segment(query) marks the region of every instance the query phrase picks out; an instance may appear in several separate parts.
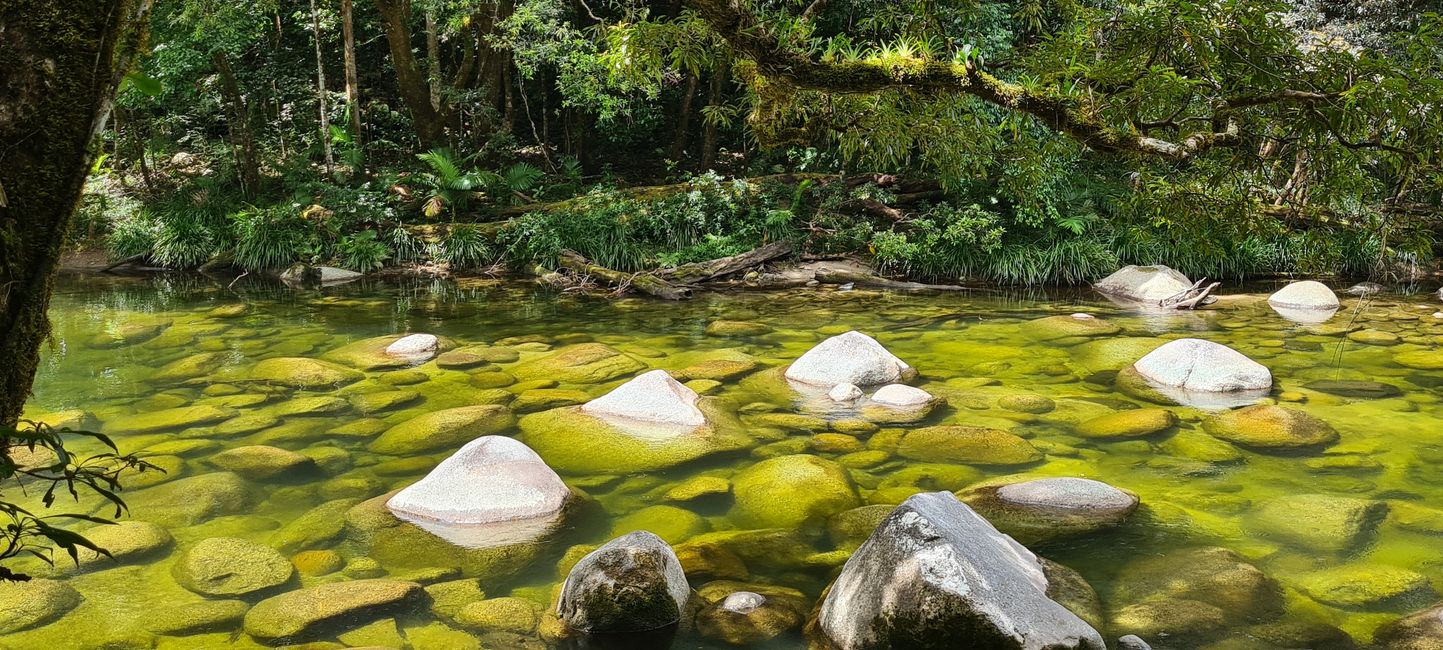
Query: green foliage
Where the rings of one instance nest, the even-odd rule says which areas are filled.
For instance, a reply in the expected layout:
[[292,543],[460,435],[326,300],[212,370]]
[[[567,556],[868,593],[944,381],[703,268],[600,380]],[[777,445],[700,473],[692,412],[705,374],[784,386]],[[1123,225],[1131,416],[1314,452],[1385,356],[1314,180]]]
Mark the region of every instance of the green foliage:
[[434,149],[416,156],[431,169],[417,176],[416,186],[426,193],[421,213],[434,220],[444,214],[454,217],[469,206],[474,192],[482,187],[484,180],[476,171],[463,169],[468,161],[456,159],[449,149]]
[[493,259],[494,254],[485,234],[478,227],[468,224],[461,224],[450,228],[446,235],[437,245],[432,254],[437,261],[443,262],[455,269],[470,269],[480,267]]
[[235,263],[246,270],[270,270],[284,268],[313,254],[318,247],[318,238],[312,226],[291,208],[283,207],[264,208],[255,207],[232,214],[236,237],[234,256]]
[[378,240],[376,230],[367,230],[342,237],[337,244],[337,255],[343,267],[359,272],[364,273],[379,269],[383,266],[385,261],[391,257],[391,252],[386,243]]
[[134,214],[126,216],[109,224],[110,231],[105,242],[107,253],[112,259],[121,259],[144,254],[150,254],[155,248],[161,226],[148,210],[142,210]]

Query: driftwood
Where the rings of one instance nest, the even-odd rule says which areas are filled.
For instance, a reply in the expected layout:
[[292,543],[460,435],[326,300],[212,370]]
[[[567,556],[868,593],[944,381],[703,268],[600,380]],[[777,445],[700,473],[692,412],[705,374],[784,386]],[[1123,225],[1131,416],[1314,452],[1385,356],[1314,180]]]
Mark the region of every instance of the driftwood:
[[1208,278],[1202,278],[1193,284],[1190,288],[1159,301],[1159,306],[1164,308],[1179,309],[1194,309],[1200,305],[1205,305],[1216,302],[1216,298],[1208,296],[1211,292],[1219,286],[1221,282],[1215,282],[1205,288],[1201,287]]
[[101,269],[100,272],[104,273],[108,273],[117,268],[123,266],[132,265],[145,259],[149,253],[142,253],[127,257],[112,263]]
[[675,285],[653,275],[645,273],[631,274],[610,269],[593,263],[574,251],[562,251],[558,259],[561,266],[574,272],[588,275],[602,279],[619,288],[632,288],[656,297],[669,300],[682,300],[690,297],[691,289]]
[[964,291],[968,288],[955,285],[939,285],[893,280],[873,275],[848,271],[828,269],[816,270],[815,279],[824,284],[851,284],[862,287],[907,291]]
[[657,272],[658,276],[667,280],[683,284],[694,284],[733,274],[786,255],[792,251],[793,245],[791,241],[781,241],[771,243],[744,253],[702,262],[686,264],[670,269],[663,269]]

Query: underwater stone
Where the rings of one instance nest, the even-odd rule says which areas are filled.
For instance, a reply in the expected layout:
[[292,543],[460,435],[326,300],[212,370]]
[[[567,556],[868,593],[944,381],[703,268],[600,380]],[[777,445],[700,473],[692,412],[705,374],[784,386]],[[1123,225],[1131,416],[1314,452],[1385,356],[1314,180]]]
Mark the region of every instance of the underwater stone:
[[1121,411],[1100,416],[1083,422],[1077,425],[1076,432],[1084,438],[1133,438],[1151,435],[1169,429],[1177,423],[1177,417],[1169,410],[1154,408],[1144,408]]
[[870,398],[871,403],[894,407],[906,408],[923,406],[932,402],[935,398],[924,390],[902,384],[889,384],[877,390]]
[[709,336],[725,337],[732,336],[755,336],[773,332],[772,328],[764,324],[744,321],[716,320],[709,323],[706,327],[704,333]]
[[1363,380],[1316,380],[1303,384],[1303,388],[1316,391],[1351,398],[1380,399],[1401,396],[1402,392],[1400,388],[1392,384],[1382,382]]
[[1032,463],[1042,459],[1043,455],[1028,441],[1005,431],[983,427],[960,425],[939,425],[906,431],[897,447],[897,454],[914,460],[992,465],[1016,465]]
[[529,635],[535,631],[541,615],[541,606],[529,600],[513,597],[502,597],[482,600],[470,603],[461,608],[455,615],[456,624],[461,627],[481,632],[504,632],[523,635]]
[[849,383],[862,386],[892,383],[905,378],[913,370],[874,339],[858,331],[850,331],[827,339],[810,349],[790,365],[785,372],[785,377],[790,380],[829,388],[841,383]]
[[[90,542],[108,552],[109,557],[88,549],[79,550],[77,570],[85,571],[101,570],[130,563],[170,548],[174,538],[167,529],[154,523],[142,521],[121,521],[108,525],[97,526],[81,532]],[[69,570],[68,565],[56,564],[57,568]]]
[[442,410],[421,415],[393,426],[370,443],[368,449],[379,454],[402,455],[426,452],[458,446],[482,436],[486,436],[502,432],[513,425],[515,421],[511,411],[505,407],[497,405],[477,405]]
[[1363,608],[1377,606],[1399,598],[1412,597],[1430,597],[1435,596],[1428,577],[1413,571],[1392,566],[1375,564],[1349,564],[1320,570],[1300,576],[1297,580],[1300,589],[1318,602],[1342,608]]
[[380,618],[408,612],[425,606],[426,593],[418,583],[385,579],[366,579],[331,583],[289,592],[260,601],[247,612],[244,618],[244,631],[265,644],[295,643],[322,637],[328,633],[360,626]]
[[705,417],[695,404],[700,397],[693,391],[675,380],[665,370],[653,370],[628,381],[605,395],[589,402],[581,407],[582,411],[592,415],[677,425],[694,426],[705,424]]
[[318,472],[318,468],[312,459],[299,453],[267,445],[251,445],[228,449],[208,458],[210,464],[252,480],[266,480],[281,477],[292,479],[299,479]]
[[1271,306],[1296,309],[1325,310],[1336,310],[1339,306],[1339,302],[1335,293],[1328,287],[1320,282],[1308,280],[1291,283],[1269,296],[1268,301]]
[[1107,336],[1121,332],[1121,327],[1110,322],[1090,316],[1083,318],[1066,315],[1058,315],[1033,320],[1022,323],[1019,327],[1021,333],[1031,339],[1041,341],[1053,341],[1063,339],[1079,339],[1089,337]]
[[1097,282],[1092,286],[1099,292],[1127,300],[1150,303],[1155,305],[1160,301],[1175,295],[1190,288],[1192,284],[1182,273],[1163,265],[1145,266],[1128,265]]
[[788,455],[765,460],[747,468],[733,477],[733,493],[735,502],[729,516],[741,525],[754,528],[794,528],[810,522],[818,522],[838,513],[860,505],[860,499],[849,475],[844,468],[831,461],[809,455]]
[[290,387],[308,389],[339,386],[355,382],[365,378],[361,372],[332,363],[314,359],[299,357],[279,357],[260,361],[250,371],[249,375],[252,380],[272,383]]
[[8,634],[44,625],[59,618],[80,604],[84,598],[75,589],[60,581],[45,579],[32,579],[27,581],[0,580],[0,634]]
[[428,359],[436,354],[439,344],[439,339],[435,335],[422,333],[403,336],[384,348],[384,353],[389,356],[402,358],[412,362]]
[[1030,480],[997,479],[961,492],[958,496],[1002,531],[1024,544],[1033,544],[1068,536],[1080,535],[1122,524],[1138,507],[1139,501],[1135,494],[1096,480],[1071,477],[1050,477]]
[[662,539],[648,532],[637,531],[612,540],[584,557],[572,568],[562,586],[556,612],[570,629],[585,633],[617,633],[647,631],[675,624],[680,621],[690,596],[690,587],[675,553]]
[[194,405],[140,413],[112,418],[106,422],[106,432],[116,434],[133,434],[172,431],[223,421],[235,416],[235,411],[210,405]]
[[845,403],[853,402],[859,399],[863,396],[863,392],[860,387],[850,383],[840,383],[833,387],[828,393],[828,397],[834,402]]
[[181,552],[172,568],[172,575],[180,585],[193,592],[207,596],[237,596],[273,588],[288,583],[294,572],[294,566],[276,550],[247,540],[229,537],[216,537],[203,540]]
[[439,522],[449,524],[485,524],[557,517],[570,497],[570,491],[560,478],[533,450],[517,440],[502,436],[485,436],[472,441],[442,462],[422,479],[399,492],[387,502],[387,508],[402,520]]
[[252,495],[246,482],[232,472],[213,472],[168,482],[139,492],[126,499],[133,512],[143,513],[147,519],[161,525],[174,527],[194,525],[218,516],[244,512],[252,503]]
[[283,552],[292,553],[303,550],[323,547],[340,538],[344,531],[344,516],[349,509],[358,503],[359,499],[336,499],[320,504],[285,523],[282,527],[271,534],[270,543]]
[[1294,449],[1330,445],[1338,441],[1339,435],[1328,423],[1303,411],[1274,405],[1261,404],[1217,414],[1206,419],[1203,423],[1204,429],[1213,436],[1242,446],[1263,449]]
[[[1166,605],[1142,607],[1121,607],[1112,618],[1115,632],[1124,632],[1117,627],[1121,621],[1126,632],[1148,637],[1179,627],[1189,618],[1212,619],[1212,612],[1246,612],[1252,618],[1265,619],[1278,615],[1283,607],[1282,590],[1276,582],[1232,551],[1217,546],[1175,550],[1163,555],[1134,561],[1124,567],[1115,581],[1111,602],[1125,604],[1170,603]],[[1172,614],[1178,615],[1176,619],[1167,619]]]
[[149,377],[150,381],[157,382],[180,381],[204,376],[212,373],[231,355],[223,352],[206,352],[188,356],[164,365]]
[[727,479],[715,476],[697,476],[686,480],[670,488],[664,493],[663,498],[669,501],[685,502],[712,495],[728,494],[731,489],[731,482]]
[[519,422],[524,441],[541,455],[557,471],[570,474],[610,474],[652,471],[685,463],[710,454],[745,449],[755,444],[731,413],[704,399],[697,402],[707,421],[702,425],[681,425],[593,416],[576,407],[564,407],[525,415]]
[[521,362],[510,370],[511,374],[522,381],[539,380],[549,380],[566,383],[587,384],[601,383],[636,373],[645,367],[643,363],[608,346],[598,343],[582,343],[564,347],[542,357]]
[[1185,338],[1163,344],[1134,363],[1133,367],[1143,378],[1160,385],[1193,392],[1229,392],[1269,389],[1273,379],[1267,368],[1227,346],[1201,339]]
[[1431,607],[1411,614],[1380,628],[1375,632],[1374,639],[1376,646],[1390,650],[1437,650],[1443,647],[1443,602]]
[[979,647],[1035,648],[1104,650],[1103,638],[1082,619],[1046,595],[1050,584],[1039,559],[948,493],[929,493],[912,496],[889,516],[845,564],[820,607],[817,627],[838,650],[870,650],[884,648],[938,648],[955,646],[960,631],[966,630],[968,645]]
[[208,632],[233,629],[239,625],[250,605],[242,600],[208,600],[163,608],[148,612],[146,616],[145,628],[155,634],[171,636],[187,636]]
[[732,645],[749,645],[765,642],[801,625],[810,606],[808,599],[799,591],[784,587],[768,585],[757,585],[728,581],[715,581],[703,585],[697,592],[704,604],[696,619],[697,630],[703,637],[720,640]]
[[1006,410],[1020,413],[1039,414],[1050,412],[1056,408],[1055,401],[1042,395],[1030,394],[1010,394],[998,398],[997,406]]
[[1249,526],[1255,531],[1313,551],[1338,553],[1351,550],[1368,541],[1387,514],[1388,506],[1383,502],[1320,494],[1282,495],[1265,502],[1253,511],[1249,519]]

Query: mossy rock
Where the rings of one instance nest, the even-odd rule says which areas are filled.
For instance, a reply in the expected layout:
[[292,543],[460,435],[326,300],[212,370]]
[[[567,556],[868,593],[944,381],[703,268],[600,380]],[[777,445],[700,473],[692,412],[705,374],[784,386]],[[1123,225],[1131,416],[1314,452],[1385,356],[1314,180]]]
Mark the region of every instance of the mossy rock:
[[861,505],[858,493],[847,471],[836,463],[812,455],[790,455],[765,460],[741,471],[733,479],[734,504],[729,514],[730,518],[746,528],[792,528],[823,521],[836,514]]
[[504,388],[518,383],[515,377],[505,372],[497,371],[489,371],[485,372],[481,372],[471,375],[470,380],[471,384],[479,388],[486,389],[495,389]]
[[636,531],[646,531],[656,535],[669,544],[678,544],[699,534],[707,532],[710,528],[705,519],[691,510],[669,505],[658,505],[646,507],[621,517],[614,522],[610,535],[614,538]]
[[171,326],[172,321],[167,319],[156,319],[133,315],[125,316],[123,321],[107,328],[103,331],[92,336],[88,341],[89,347],[106,349],[122,347],[146,342],[154,339]]
[[1069,315],[1059,315],[1032,320],[1021,324],[1018,329],[1022,334],[1034,340],[1043,341],[1053,341],[1108,336],[1121,332],[1121,327],[1105,320],[1093,317],[1077,317]]
[[1428,507],[1406,501],[1390,501],[1388,522],[1403,529],[1429,534],[1443,534],[1443,510]]
[[644,369],[645,365],[639,361],[608,346],[598,343],[582,343],[564,347],[541,357],[524,361],[510,369],[511,374],[522,381],[547,380],[573,384],[598,384],[634,374]]
[[1383,502],[1320,494],[1289,494],[1268,500],[1252,511],[1248,521],[1250,527],[1258,533],[1278,539],[1312,551],[1330,553],[1340,553],[1353,550],[1369,541],[1380,523],[1387,515],[1388,505]]
[[172,534],[164,527],[146,521],[121,521],[113,524],[97,526],[81,532],[93,544],[106,551],[108,556],[86,549],[80,549],[75,566],[59,561],[56,566],[59,570],[95,571],[152,559],[170,550],[173,542]]
[[174,431],[223,421],[236,416],[235,410],[208,405],[194,405],[141,413],[113,418],[106,422],[105,431],[114,434],[136,434]]
[[668,501],[687,502],[710,496],[728,494],[731,490],[731,482],[727,479],[715,476],[697,476],[686,480],[670,488],[663,494],[663,498]]
[[895,508],[891,505],[868,505],[841,512],[831,517],[827,523],[829,539],[836,548],[846,550],[856,550]]
[[153,382],[179,382],[212,374],[217,368],[225,363],[230,357],[229,353],[219,352],[203,352],[182,358],[164,365],[148,378]]
[[164,526],[173,527],[194,525],[218,516],[246,512],[254,502],[254,497],[247,483],[236,474],[229,472],[214,472],[171,481],[136,493],[126,499],[132,513],[147,520]]
[[527,415],[518,421],[523,441],[540,455],[556,471],[569,474],[607,474],[655,471],[693,461],[709,455],[741,450],[752,444],[740,423],[707,397],[696,403],[706,417],[707,424],[695,427],[625,422],[594,417],[575,407],[564,407]]
[[283,417],[292,416],[331,416],[346,412],[350,409],[350,404],[347,400],[333,396],[309,396],[293,398],[275,405],[268,410],[275,415]]
[[[393,574],[414,570],[445,568],[458,569],[464,577],[481,579],[486,584],[522,573],[546,550],[545,541],[551,530],[532,530],[532,538],[505,543],[495,539],[490,543],[499,545],[468,547],[447,540],[414,524],[399,520],[384,505],[395,493],[391,492],[360,502],[345,514],[346,538],[342,547],[354,557],[364,556],[375,560]],[[485,533],[485,529],[477,529],[477,533]]]
[[1246,613],[1251,617],[1264,620],[1277,616],[1283,609],[1283,596],[1280,586],[1261,571],[1230,550],[1214,547],[1198,547],[1178,550],[1132,562],[1125,566],[1113,583],[1112,603],[1125,604],[1159,600],[1196,602],[1228,612]]
[[702,637],[719,640],[732,645],[743,646],[764,643],[800,626],[811,608],[810,601],[802,592],[786,587],[728,581],[713,581],[702,586],[697,594],[705,604],[697,615],[696,628]]
[[1025,394],[1009,394],[998,399],[997,404],[999,408],[1019,413],[1040,414],[1053,411],[1056,406],[1055,401],[1047,397],[1041,395]]
[[[322,354],[323,359],[366,371],[404,368],[416,365],[416,359],[399,356],[393,356],[386,353],[386,348],[407,335],[388,335],[355,341]],[[442,353],[455,347],[455,343],[444,337],[437,337],[437,352]]]
[[809,433],[828,430],[830,425],[827,420],[815,416],[793,413],[764,413],[745,416],[744,420],[751,425],[762,427],[768,427],[785,431],[799,433]]
[[1413,613],[1379,628],[1374,635],[1375,646],[1392,650],[1437,650],[1443,647],[1443,603]]
[[709,336],[724,337],[736,337],[757,336],[769,333],[773,331],[771,327],[761,323],[729,320],[714,320],[707,324],[704,333]]
[[77,409],[72,409],[48,413],[34,414],[27,414],[22,417],[37,423],[46,425],[56,430],[67,429],[79,431],[93,431],[99,427],[99,421],[88,411]]
[[1339,435],[1335,429],[1325,421],[1303,411],[1274,405],[1260,404],[1217,414],[1205,420],[1203,426],[1208,433],[1218,438],[1246,447],[1264,450],[1292,450],[1330,445],[1338,441]]
[[1098,481],[1071,477],[1047,477],[1015,475],[982,482],[960,492],[956,495],[1000,530],[1025,545],[1047,542],[1066,537],[1075,537],[1121,525],[1138,508],[1139,498],[1131,492]]
[[450,370],[466,370],[481,367],[492,363],[483,356],[466,350],[452,350],[439,354],[434,361],[438,368]]
[[367,448],[372,452],[393,455],[403,455],[428,452],[433,450],[456,448],[479,437],[503,432],[515,424],[515,418],[506,407],[495,405],[479,405],[448,409],[425,414],[395,425],[376,438]]
[[1427,349],[1425,350],[1410,350],[1397,353],[1393,357],[1394,362],[1404,367],[1419,370],[1443,370],[1443,349]]
[[331,583],[289,592],[261,601],[249,610],[244,617],[244,631],[257,640],[270,645],[297,643],[319,639],[337,632],[360,626],[380,618],[404,614],[424,608],[426,601],[425,591],[419,583],[384,579],[370,579]]
[[44,625],[60,618],[80,604],[83,599],[80,593],[70,586],[60,581],[45,579],[33,579],[26,581],[0,580],[0,634],[8,634]]
[[461,609],[468,604],[485,599],[486,594],[479,580],[472,578],[443,581],[426,586],[425,590],[431,599],[430,610],[437,617],[448,620],[454,619]]
[[331,574],[341,570],[345,564],[345,560],[338,552],[331,550],[307,550],[295,554],[289,559],[299,574],[303,576],[318,576]]
[[1178,421],[1176,415],[1166,409],[1154,408],[1142,408],[1116,412],[1096,417],[1078,424],[1076,428],[1077,434],[1085,438],[1115,439],[1144,437],[1165,431],[1173,427]]
[[338,499],[323,503],[286,522],[283,526],[272,533],[268,543],[286,553],[294,553],[302,550],[326,547],[341,538],[345,529],[345,517],[347,512],[358,503],[359,499]]
[[202,601],[162,607],[147,612],[144,624],[146,630],[155,634],[167,636],[187,636],[210,632],[233,630],[239,627],[244,616],[251,604],[241,600],[207,600]]
[[744,561],[735,553],[716,543],[703,543],[687,542],[673,546],[674,550],[683,569],[689,580],[695,581],[700,580],[726,579],[745,580],[750,577],[750,573]]
[[897,447],[897,453],[903,457],[915,460],[990,465],[1021,465],[1037,462],[1043,458],[1042,453],[1025,440],[1008,432],[997,429],[963,425],[940,425],[912,430],[905,433]]
[[674,377],[680,381],[701,380],[725,381],[746,375],[759,367],[758,362],[750,357],[740,357],[736,358],[722,358],[703,360],[672,373]]
[[216,537],[203,540],[181,552],[172,568],[172,575],[180,585],[193,592],[210,597],[239,596],[269,590],[287,583],[294,573],[294,567],[286,558],[272,548],[242,539],[230,537]]
[[1109,618],[1109,631],[1114,634],[1122,634],[1155,639],[1159,638],[1180,639],[1194,641],[1201,637],[1209,637],[1220,633],[1228,627],[1230,620],[1229,615],[1223,610],[1210,604],[1194,600],[1167,598],[1155,598],[1149,600],[1124,606],[1114,611]]
[[1168,454],[1173,456],[1211,463],[1235,463],[1244,460],[1244,454],[1231,444],[1195,430],[1185,430],[1177,433],[1162,444],[1161,449]]
[[422,397],[419,392],[412,390],[389,390],[350,395],[349,400],[351,405],[355,410],[364,415],[370,415],[389,411],[418,402]]
[[254,381],[265,382],[294,388],[311,389],[341,386],[359,381],[365,377],[361,372],[331,362],[302,357],[278,357],[260,361],[249,371],[249,378]]
[[509,405],[511,409],[517,413],[530,413],[559,407],[583,404],[591,400],[591,395],[584,391],[569,389],[560,389],[550,388],[528,390],[520,393]]
[[1111,337],[1103,339],[1090,340],[1077,346],[1071,350],[1075,362],[1088,372],[1116,371],[1132,365],[1136,361],[1166,342],[1164,339],[1147,337]]
[[807,567],[807,560],[815,555],[818,550],[798,530],[790,528],[773,528],[769,529],[719,531],[697,535],[678,547],[704,547],[709,545],[721,548],[741,559],[746,567],[766,571],[782,571],[795,570]]
[[281,478],[292,480],[303,480],[314,476],[319,470],[312,459],[296,452],[267,445],[250,445],[227,449],[209,458],[208,462],[218,468],[229,471],[246,478],[257,480],[270,480]]
[[532,601],[514,597],[504,597],[481,600],[467,604],[456,613],[454,618],[457,625],[463,628],[479,632],[503,632],[522,635],[529,635],[535,631],[540,619],[542,606]]
[[1354,609],[1374,608],[1403,600],[1419,600],[1427,603],[1437,598],[1427,576],[1405,569],[1387,565],[1351,563],[1305,574],[1297,578],[1298,587],[1315,601],[1336,607]]

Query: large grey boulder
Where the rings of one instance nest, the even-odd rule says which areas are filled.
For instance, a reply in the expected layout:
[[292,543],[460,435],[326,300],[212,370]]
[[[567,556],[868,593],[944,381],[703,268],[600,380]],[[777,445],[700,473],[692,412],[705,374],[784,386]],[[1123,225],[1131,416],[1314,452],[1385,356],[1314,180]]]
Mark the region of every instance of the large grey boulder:
[[967,647],[1030,650],[1105,649],[1104,641],[1096,630],[1049,596],[1049,580],[1040,559],[947,492],[915,494],[892,512],[845,564],[821,606],[817,628],[837,650],[921,649]]
[[1245,391],[1264,391],[1271,388],[1272,378],[1268,369],[1239,352],[1224,345],[1200,339],[1186,338],[1168,342],[1149,353],[1133,364],[1133,370],[1155,385],[1195,393],[1221,393]]
[[860,386],[870,386],[898,382],[911,372],[911,367],[889,351],[873,338],[857,331],[851,331],[827,339],[810,349],[790,365],[784,374],[787,379],[828,389],[838,384],[848,383]]
[[678,558],[667,543],[650,532],[636,531],[614,539],[584,557],[572,568],[563,585],[556,612],[570,630],[583,633],[616,633],[639,632],[663,628],[680,622],[690,596],[690,588]]
[[1271,306],[1278,307],[1300,309],[1335,310],[1340,306],[1337,296],[1330,288],[1320,282],[1309,280],[1290,283],[1268,297],[1268,301]]
[[614,389],[602,397],[592,400],[581,407],[582,411],[592,415],[630,420],[689,426],[705,425],[705,417],[696,405],[699,397],[695,391],[677,381],[664,370],[654,370],[642,374]]
[[539,520],[557,517],[566,504],[571,492],[557,474],[530,448],[517,440],[503,436],[485,436],[470,442],[445,460],[419,481],[401,490],[386,503],[387,508],[400,519],[420,523],[432,522],[444,524],[479,525],[526,520]]
[[1145,266],[1129,265],[1122,268],[1094,284],[1096,290],[1112,297],[1128,301],[1143,302],[1155,305],[1160,301],[1190,288],[1192,284],[1185,275],[1164,265]]

